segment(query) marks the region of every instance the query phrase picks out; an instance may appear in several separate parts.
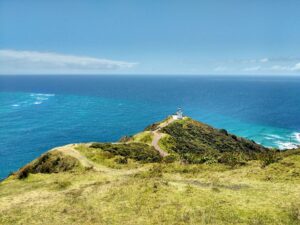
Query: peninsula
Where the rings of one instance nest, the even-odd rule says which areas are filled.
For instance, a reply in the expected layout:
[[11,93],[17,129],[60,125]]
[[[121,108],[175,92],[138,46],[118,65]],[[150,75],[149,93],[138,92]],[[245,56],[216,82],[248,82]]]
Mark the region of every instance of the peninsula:
[[187,117],[170,116],[164,120],[150,125],[143,131],[132,136],[125,136],[115,143],[84,143],[72,144],[52,149],[11,175],[0,183],[0,224],[121,224],[125,225],[146,224],[300,224],[300,149],[287,150],[281,151],[264,147],[252,141],[229,133],[223,129],[217,129]]

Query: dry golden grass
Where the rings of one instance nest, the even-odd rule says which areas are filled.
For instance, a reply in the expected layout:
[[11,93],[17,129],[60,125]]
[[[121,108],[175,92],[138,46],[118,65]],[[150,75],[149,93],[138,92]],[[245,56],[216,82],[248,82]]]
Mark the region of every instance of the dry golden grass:
[[[280,224],[300,224],[300,155],[291,155],[278,162],[262,168],[259,161],[251,161],[247,165],[233,169],[221,164],[184,165],[177,162],[168,164],[141,164],[134,162],[120,166],[111,158],[106,158],[102,155],[98,155],[93,162],[106,170],[83,169],[51,174],[30,174],[28,178],[20,180],[12,176],[0,183],[0,224],[28,224],[32,225],[39,224],[122,224],[126,225],[143,224]],[[82,154],[89,148],[79,145],[79,150]]]

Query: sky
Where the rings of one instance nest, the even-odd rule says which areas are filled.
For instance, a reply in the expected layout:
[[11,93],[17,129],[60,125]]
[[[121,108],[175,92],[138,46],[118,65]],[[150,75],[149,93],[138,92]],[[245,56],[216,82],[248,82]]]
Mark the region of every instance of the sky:
[[38,0],[0,0],[0,74],[158,74],[188,74],[261,75],[300,75],[300,0],[158,0]]

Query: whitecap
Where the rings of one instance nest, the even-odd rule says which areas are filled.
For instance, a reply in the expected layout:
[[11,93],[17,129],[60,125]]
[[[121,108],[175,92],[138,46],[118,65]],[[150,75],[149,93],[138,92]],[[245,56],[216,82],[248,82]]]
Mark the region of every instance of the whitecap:
[[279,149],[293,149],[299,147],[297,144],[291,142],[287,142],[277,141],[276,144],[278,145]]
[[300,133],[295,132],[294,135],[296,140],[300,143]]
[[44,97],[36,97],[36,100],[43,100],[41,101],[45,100],[48,100],[48,98]]
[[33,100],[34,102],[30,104],[38,105],[41,104],[45,101],[46,101],[51,97],[55,96],[55,94],[50,94],[36,93],[31,93],[30,96],[35,99]]
[[40,96],[51,97],[55,96],[55,94],[51,94],[37,93],[32,93],[29,95],[33,97]]
[[274,138],[270,137],[265,137],[265,139],[270,140],[274,140]]
[[40,96],[51,97],[56,95],[54,94],[47,94],[37,93],[36,96]]
[[17,104],[14,104],[11,106],[15,107],[19,107],[21,105]]
[[269,139],[282,139],[282,137],[278,135],[272,134],[266,134],[266,138]]

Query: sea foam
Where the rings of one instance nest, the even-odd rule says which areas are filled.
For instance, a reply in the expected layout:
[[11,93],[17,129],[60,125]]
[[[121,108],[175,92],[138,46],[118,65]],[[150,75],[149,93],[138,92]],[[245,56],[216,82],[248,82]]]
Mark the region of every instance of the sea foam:
[[31,93],[30,95],[33,99],[34,97],[34,102],[31,104],[37,105],[41,104],[45,101],[49,99],[49,97],[52,97],[56,95],[54,94],[49,94],[35,93]]
[[295,132],[294,134],[295,136],[295,140],[296,138],[297,142],[299,142],[300,145],[300,133]]
[[295,143],[291,142],[287,142],[277,141],[278,142],[274,142],[278,145],[279,149],[294,149],[300,146]]

